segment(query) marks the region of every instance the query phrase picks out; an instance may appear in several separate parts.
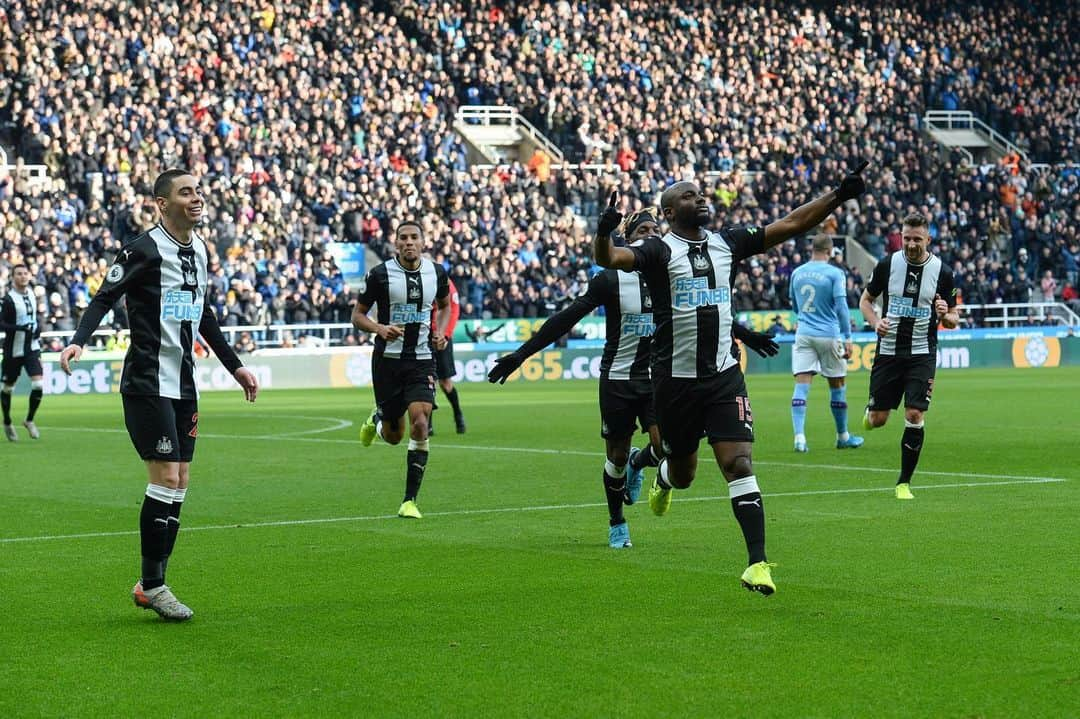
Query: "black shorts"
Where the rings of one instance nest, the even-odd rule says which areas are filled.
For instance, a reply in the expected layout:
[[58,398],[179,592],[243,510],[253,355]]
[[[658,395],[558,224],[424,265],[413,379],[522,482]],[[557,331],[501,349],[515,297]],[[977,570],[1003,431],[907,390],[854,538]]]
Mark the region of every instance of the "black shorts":
[[878,355],[875,358],[871,373],[869,393],[868,408],[873,411],[892,410],[898,408],[903,398],[905,407],[926,411],[929,407],[932,393],[936,368],[936,354],[905,356]]
[[372,373],[374,390],[377,404],[382,418],[386,421],[394,421],[403,416],[409,405],[415,402],[435,403],[435,359],[413,360],[372,356]]
[[5,357],[0,368],[0,378],[4,384],[15,385],[21,372],[24,368],[28,376],[33,377],[43,375],[40,352],[34,351],[19,357]]
[[654,398],[657,418],[662,438],[668,455],[677,458],[688,456],[697,451],[701,438],[705,437],[710,444],[721,441],[740,442],[753,442],[753,420],[744,378],[740,367],[736,365],[721,373],[708,379],[680,378],[653,378]]
[[448,339],[446,347],[442,350],[435,350],[435,375],[438,380],[452,379],[456,373],[453,349],[453,341]]
[[178,399],[122,394],[125,424],[133,444],[142,459],[181,462],[192,462],[197,435],[198,411],[197,399]]
[[647,380],[612,380],[600,378],[599,387],[599,399],[601,418],[601,437],[605,439],[623,439],[632,436],[639,424],[643,432],[648,432],[649,428],[656,424],[652,384]]

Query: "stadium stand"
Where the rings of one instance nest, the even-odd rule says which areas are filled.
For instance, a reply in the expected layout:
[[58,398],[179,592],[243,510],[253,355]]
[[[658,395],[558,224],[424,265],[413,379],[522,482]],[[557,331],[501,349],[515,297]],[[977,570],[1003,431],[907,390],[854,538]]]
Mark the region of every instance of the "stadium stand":
[[[206,179],[211,215],[204,231],[214,257],[213,299],[224,327],[348,321],[351,290],[326,247],[331,239],[361,243],[385,257],[390,228],[404,217],[418,217],[461,292],[464,318],[547,316],[580,290],[592,266],[587,239],[601,200],[616,187],[632,207],[653,202],[659,189],[676,178],[698,177],[714,195],[719,223],[767,223],[838,180],[845,167],[864,157],[873,163],[866,200],[832,217],[823,231],[853,238],[875,258],[896,247],[901,216],[915,208],[931,217],[935,249],[952,266],[967,305],[1052,299],[1075,304],[1080,236],[1080,151],[1076,143],[1080,106],[1076,44],[1059,42],[1080,20],[1077,4],[985,2],[960,14],[927,0],[897,6],[854,2],[838,8],[791,2],[681,3],[457,2],[206,2],[185,6],[99,0],[37,3],[17,0],[0,8],[0,144],[16,162],[0,170],[0,288],[7,285],[10,265],[28,260],[35,274],[45,330],[68,330],[76,321],[120,244],[152,221],[147,185],[162,168],[182,164]],[[469,164],[467,143],[452,128],[457,109],[469,105],[511,105],[560,147],[574,167],[516,162],[494,168]],[[921,117],[927,109],[969,110],[1007,137],[1021,151],[971,164],[959,150],[948,151],[922,132]],[[793,242],[744,266],[737,279],[737,309],[784,309],[790,272],[806,255],[805,243]]]

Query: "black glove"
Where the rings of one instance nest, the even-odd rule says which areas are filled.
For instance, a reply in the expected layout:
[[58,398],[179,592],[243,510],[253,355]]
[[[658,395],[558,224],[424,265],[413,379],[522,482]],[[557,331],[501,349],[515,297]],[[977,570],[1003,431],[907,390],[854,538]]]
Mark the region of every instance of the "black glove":
[[496,358],[494,367],[488,372],[488,382],[495,383],[504,384],[508,377],[522,365],[524,358],[515,353]]
[[772,339],[775,335],[771,332],[767,333],[760,333],[754,332],[739,323],[734,323],[732,332],[735,337],[745,345],[754,351],[762,357],[769,357],[776,356],[779,351],[779,345]]
[[865,182],[861,176],[861,172],[868,166],[868,161],[863,160],[852,172],[845,176],[835,191],[837,198],[841,203],[861,196],[866,190]]
[[609,204],[598,220],[597,234],[602,237],[609,236],[622,223],[623,215],[616,209],[616,205],[618,198],[618,191],[613,191],[609,200]]

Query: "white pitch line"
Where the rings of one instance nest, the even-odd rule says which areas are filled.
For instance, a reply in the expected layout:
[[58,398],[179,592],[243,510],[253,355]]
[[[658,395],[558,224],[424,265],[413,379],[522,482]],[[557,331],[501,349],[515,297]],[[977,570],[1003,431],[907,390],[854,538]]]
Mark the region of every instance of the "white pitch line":
[[[186,532],[310,525],[397,519],[397,515],[368,515],[362,516],[289,520],[183,527],[182,531]],[[603,502],[588,503],[444,511],[440,512],[424,512],[427,517],[463,516],[595,508],[608,506]],[[139,530],[82,533],[62,535],[46,535],[0,538],[0,544],[8,544],[73,539],[131,536],[139,535]],[[1057,478],[1034,478],[1013,481],[955,483],[936,485],[918,485],[917,491],[952,488],[976,488],[1008,485],[1062,483],[1069,480]],[[875,487],[871,488],[845,488],[766,493],[765,498],[810,496],[844,494],[893,492],[893,487]],[[729,496],[704,496],[700,497],[679,497],[678,502],[700,502],[728,500]]]
[[[604,456],[602,452],[564,449],[450,444],[431,444],[432,448],[440,450],[457,450],[579,456],[596,458]],[[200,432],[199,438],[285,441],[357,445],[359,440],[287,436],[283,435],[256,435],[212,434]],[[754,459],[753,464],[759,466],[770,466],[807,469],[828,469],[855,472],[896,474],[897,468],[870,467],[829,464],[794,463]],[[946,477],[1012,480],[1029,482],[1034,481],[1061,482],[1069,478],[981,473],[920,470],[916,474]],[[108,433],[127,433],[124,429],[60,427],[44,427],[45,430]],[[381,442],[375,442],[372,447],[392,447]]]
[[332,426],[315,429],[263,435],[258,435],[257,438],[262,439],[278,439],[289,438],[303,435],[320,434],[335,431],[353,426],[353,422],[349,420],[340,418],[311,416],[291,415],[277,415],[281,417],[296,419],[328,421],[333,423]]

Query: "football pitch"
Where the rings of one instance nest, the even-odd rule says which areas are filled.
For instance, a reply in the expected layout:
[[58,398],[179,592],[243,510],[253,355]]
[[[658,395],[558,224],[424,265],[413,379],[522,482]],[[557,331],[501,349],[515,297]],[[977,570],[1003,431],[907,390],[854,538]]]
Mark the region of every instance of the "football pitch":
[[[45,397],[38,419],[44,437],[0,446],[0,717],[26,716],[649,717],[996,717],[1080,715],[1080,468],[1080,369],[939,371],[912,502],[893,499],[903,421],[897,413],[857,451],[835,451],[826,384],[815,382],[808,406],[809,455],[791,452],[789,376],[748,376],[756,429],[755,468],[766,499],[769,553],[779,591],[767,598],[739,587],[746,552],[716,465],[705,453],[694,487],[678,494],[667,517],[652,517],[644,497],[627,511],[634,548],[609,550],[595,382],[459,386],[469,433],[455,436],[448,408],[439,412],[417,522],[394,517],[404,486],[405,446],[361,448],[356,433],[371,404],[371,390],[265,391],[255,406],[243,403],[240,391],[203,395],[197,456],[168,582],[196,614],[187,624],[168,624],[131,604],[129,592],[138,574],[138,516],[146,474],[123,429],[119,396]],[[851,428],[858,428],[868,374],[850,377]],[[15,396],[14,413],[24,412],[26,396]]]

